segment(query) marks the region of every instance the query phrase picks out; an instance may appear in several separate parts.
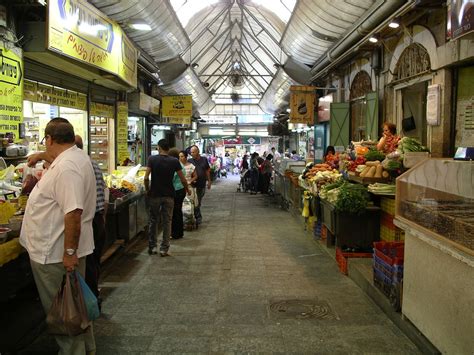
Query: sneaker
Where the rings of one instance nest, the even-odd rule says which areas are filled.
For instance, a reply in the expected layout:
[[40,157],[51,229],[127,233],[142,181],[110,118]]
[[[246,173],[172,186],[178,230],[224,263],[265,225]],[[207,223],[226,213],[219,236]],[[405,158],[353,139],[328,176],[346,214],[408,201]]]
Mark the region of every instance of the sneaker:
[[151,255],[156,255],[158,252],[157,247],[152,247],[154,248],[149,248],[148,250],[148,254]]
[[160,251],[160,256],[163,257],[170,256],[170,254],[166,251]]

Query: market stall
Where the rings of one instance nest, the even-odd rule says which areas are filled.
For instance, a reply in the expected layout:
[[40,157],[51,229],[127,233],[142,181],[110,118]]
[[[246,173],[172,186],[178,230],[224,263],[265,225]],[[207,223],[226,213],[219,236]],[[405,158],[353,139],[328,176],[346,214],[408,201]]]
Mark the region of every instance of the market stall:
[[458,161],[443,159],[428,159],[413,168],[397,179],[397,204],[395,224],[405,231],[405,245],[402,312],[442,353],[468,353],[474,349],[474,324],[473,320],[474,310],[473,296],[474,282],[474,163],[470,161]]

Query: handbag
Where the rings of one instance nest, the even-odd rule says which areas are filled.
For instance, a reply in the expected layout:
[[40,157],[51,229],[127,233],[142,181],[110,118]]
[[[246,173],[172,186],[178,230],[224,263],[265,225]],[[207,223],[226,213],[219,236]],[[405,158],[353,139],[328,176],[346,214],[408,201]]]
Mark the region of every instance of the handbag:
[[84,300],[87,312],[88,318],[91,321],[95,320],[100,317],[100,312],[97,298],[89,287],[86,282],[82,276],[79,272],[75,271],[76,276],[79,280],[80,285],[82,290]]
[[57,335],[63,335],[76,336],[85,333],[87,329],[92,323],[89,321],[81,287],[78,278],[74,272],[67,272],[63,279],[61,286],[53,301],[52,305],[47,315],[46,321],[49,333]]

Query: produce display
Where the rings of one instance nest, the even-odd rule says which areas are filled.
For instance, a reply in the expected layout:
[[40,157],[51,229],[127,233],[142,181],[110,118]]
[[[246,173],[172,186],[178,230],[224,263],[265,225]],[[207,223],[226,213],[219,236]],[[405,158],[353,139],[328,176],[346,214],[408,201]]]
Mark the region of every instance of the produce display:
[[392,184],[376,183],[374,184],[370,184],[368,187],[368,191],[376,194],[380,194],[395,195],[396,189],[396,185]]
[[369,197],[367,189],[363,185],[351,183],[339,178],[335,183],[325,185],[320,192],[320,197],[334,205],[336,210],[340,212],[345,212],[351,214],[360,214],[364,212],[369,203]]
[[300,178],[304,180],[305,184],[308,188],[313,194],[317,195],[321,188],[325,185],[333,182],[341,178],[342,174],[336,169],[332,169],[331,165],[325,163],[321,164],[315,164],[311,163],[307,165]]

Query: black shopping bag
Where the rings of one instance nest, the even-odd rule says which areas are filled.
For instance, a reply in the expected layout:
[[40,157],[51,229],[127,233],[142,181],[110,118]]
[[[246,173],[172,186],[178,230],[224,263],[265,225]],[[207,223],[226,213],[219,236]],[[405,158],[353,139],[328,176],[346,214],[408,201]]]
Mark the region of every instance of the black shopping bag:
[[48,326],[48,332],[57,335],[64,335],[75,336],[84,333],[90,325],[91,323],[88,318],[87,312],[80,284],[75,272],[67,272],[64,278],[60,288],[47,315],[46,321]]

